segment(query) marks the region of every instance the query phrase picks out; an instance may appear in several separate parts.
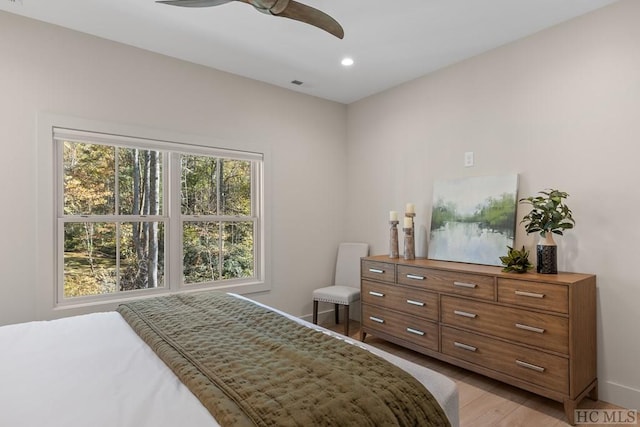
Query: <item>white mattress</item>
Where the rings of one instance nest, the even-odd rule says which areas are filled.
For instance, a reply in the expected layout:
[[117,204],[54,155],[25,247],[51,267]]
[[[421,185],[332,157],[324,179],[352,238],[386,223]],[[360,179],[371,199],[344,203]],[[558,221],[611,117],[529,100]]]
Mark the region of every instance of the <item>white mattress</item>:
[[[115,311],[85,315],[51,321],[32,322],[0,327],[0,426],[49,427],[156,427],[169,426],[210,427],[219,425],[197,399]],[[410,372],[429,389],[443,407],[454,427],[459,425],[457,389],[454,382],[442,375],[357,341],[345,340],[369,350]],[[278,311],[287,317],[312,328],[343,339],[343,336]]]

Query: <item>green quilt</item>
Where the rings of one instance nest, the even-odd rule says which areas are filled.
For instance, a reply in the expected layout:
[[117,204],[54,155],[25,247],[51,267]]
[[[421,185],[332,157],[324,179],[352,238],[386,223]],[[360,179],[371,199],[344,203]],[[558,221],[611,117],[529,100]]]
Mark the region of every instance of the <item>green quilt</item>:
[[256,304],[223,293],[207,292],[160,297],[123,304],[117,309],[138,334],[192,391],[222,426],[450,426],[447,417],[431,393],[408,373],[363,349],[308,328]]

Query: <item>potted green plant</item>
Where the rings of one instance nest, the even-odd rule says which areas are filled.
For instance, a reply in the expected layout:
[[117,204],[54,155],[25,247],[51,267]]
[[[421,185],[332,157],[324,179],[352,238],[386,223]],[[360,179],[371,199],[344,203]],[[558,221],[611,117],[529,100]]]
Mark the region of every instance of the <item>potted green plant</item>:
[[500,259],[503,265],[506,266],[501,270],[504,272],[525,273],[533,267],[528,258],[529,256],[529,251],[525,250],[524,245],[521,250],[515,249],[511,247],[507,246],[508,251],[506,256],[501,256]]
[[531,211],[523,217],[522,221],[528,234],[536,232],[540,233],[541,239],[537,246],[537,269],[538,273],[547,274],[557,274],[557,246],[553,238],[553,234],[563,235],[564,231],[574,227],[575,221],[572,216],[572,212],[566,204],[564,200],[569,196],[568,193],[560,191],[556,189],[549,189],[545,191],[540,191],[538,196],[533,196],[520,199],[518,202],[531,205]]

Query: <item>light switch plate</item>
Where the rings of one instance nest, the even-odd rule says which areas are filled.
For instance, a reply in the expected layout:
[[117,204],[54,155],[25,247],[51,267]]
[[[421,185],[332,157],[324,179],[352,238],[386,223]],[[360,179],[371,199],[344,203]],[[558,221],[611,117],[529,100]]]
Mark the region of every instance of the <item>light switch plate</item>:
[[464,166],[466,167],[470,167],[474,165],[474,153],[472,152],[465,152],[464,157]]

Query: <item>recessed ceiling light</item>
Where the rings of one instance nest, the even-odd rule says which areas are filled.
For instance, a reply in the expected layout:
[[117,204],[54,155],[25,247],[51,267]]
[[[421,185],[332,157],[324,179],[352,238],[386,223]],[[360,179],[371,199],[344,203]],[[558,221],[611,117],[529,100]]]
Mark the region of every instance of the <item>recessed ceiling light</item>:
[[342,59],[341,64],[346,67],[352,66],[354,64],[354,60],[353,59],[349,57],[346,57]]

